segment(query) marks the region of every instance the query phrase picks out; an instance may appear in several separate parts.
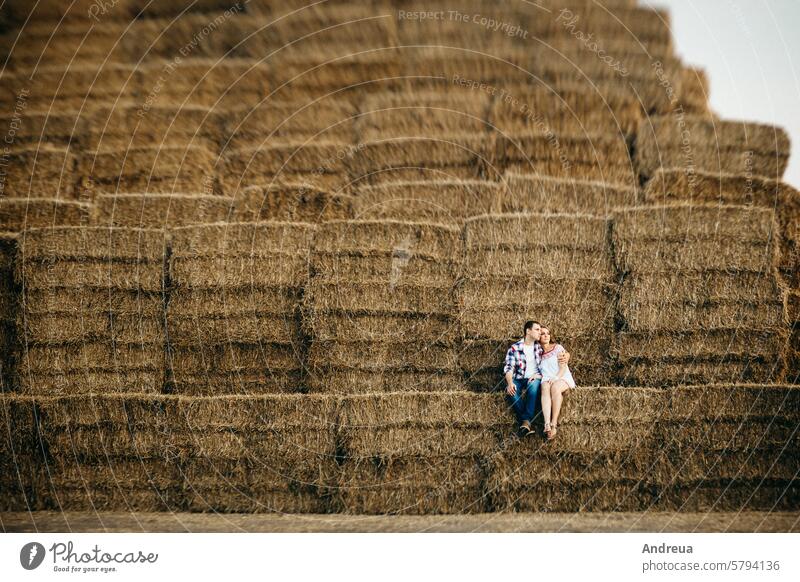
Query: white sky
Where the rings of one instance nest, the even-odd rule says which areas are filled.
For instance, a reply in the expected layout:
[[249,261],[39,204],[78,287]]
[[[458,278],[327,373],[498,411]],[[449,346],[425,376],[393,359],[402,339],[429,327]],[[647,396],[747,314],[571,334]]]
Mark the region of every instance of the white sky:
[[742,119],[776,124],[785,128],[792,139],[792,155],[784,180],[800,189],[800,59],[800,0],[640,0],[640,4],[667,8],[670,12],[676,51],[685,62],[704,68],[710,79],[710,99],[712,109],[724,119]]

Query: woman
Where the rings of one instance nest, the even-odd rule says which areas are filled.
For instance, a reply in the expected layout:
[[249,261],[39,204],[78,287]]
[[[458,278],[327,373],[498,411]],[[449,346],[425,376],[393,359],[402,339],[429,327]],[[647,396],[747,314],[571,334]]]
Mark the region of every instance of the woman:
[[566,350],[559,344],[553,343],[549,328],[541,327],[540,342],[543,351],[541,362],[542,381],[541,388],[541,399],[544,422],[544,431],[548,440],[552,440],[557,435],[557,425],[564,393],[571,388],[575,388],[575,383],[567,363],[559,364],[558,355]]

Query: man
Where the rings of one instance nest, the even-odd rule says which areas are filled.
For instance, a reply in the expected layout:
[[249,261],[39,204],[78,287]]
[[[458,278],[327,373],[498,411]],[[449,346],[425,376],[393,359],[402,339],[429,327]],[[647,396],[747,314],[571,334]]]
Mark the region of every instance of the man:
[[[539,407],[541,381],[542,376],[540,368],[542,353],[540,342],[541,326],[537,321],[526,321],[523,330],[523,338],[515,343],[508,349],[505,360],[504,372],[507,386],[506,391],[519,424],[521,437],[532,433],[532,422]],[[570,355],[566,352],[559,355],[559,363],[568,363]]]

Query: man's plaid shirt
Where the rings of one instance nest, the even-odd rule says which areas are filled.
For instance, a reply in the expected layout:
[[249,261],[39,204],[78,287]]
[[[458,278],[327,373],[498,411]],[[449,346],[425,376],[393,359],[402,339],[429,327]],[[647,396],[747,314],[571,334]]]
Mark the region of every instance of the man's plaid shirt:
[[[515,343],[508,349],[505,360],[504,374],[513,371],[513,379],[518,380],[524,379],[528,363],[523,349],[524,343],[524,338]],[[543,351],[541,345],[537,342],[533,344],[535,361],[533,364],[536,368],[532,377],[541,376],[540,365]]]

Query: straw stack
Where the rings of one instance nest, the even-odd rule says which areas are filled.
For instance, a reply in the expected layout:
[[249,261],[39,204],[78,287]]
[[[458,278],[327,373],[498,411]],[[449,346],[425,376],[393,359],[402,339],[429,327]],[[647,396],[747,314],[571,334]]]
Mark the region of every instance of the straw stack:
[[16,244],[17,236],[12,233],[0,233],[0,367],[0,392],[6,393],[12,389],[12,378],[13,356],[15,337],[15,324],[18,305],[18,290],[14,283],[13,270],[16,253]]
[[30,511],[41,507],[41,501],[38,497],[43,482],[42,467],[42,448],[39,438],[34,401],[30,397],[13,395],[4,387],[0,396],[0,453],[0,511]]
[[613,307],[611,299],[613,288],[612,266],[607,249],[608,219],[589,216],[554,214],[506,214],[477,217],[467,221],[465,227],[466,252],[463,283],[459,288],[460,326],[465,339],[460,357],[462,368],[472,387],[479,390],[492,390],[500,385],[505,354],[508,347],[522,335],[524,321],[531,319],[549,327],[555,340],[571,353],[570,367],[578,384],[593,384],[607,381],[611,363],[607,357],[613,328]]
[[298,391],[301,387],[303,342],[301,337],[299,315],[300,293],[308,277],[308,251],[314,227],[303,223],[219,223],[174,229],[171,262],[171,294],[167,312],[171,367],[175,393],[186,395],[281,392]]
[[305,183],[290,183],[279,182],[263,185],[257,185],[246,187],[237,192],[232,205],[230,222],[282,221],[314,223],[330,220],[352,218],[353,197]]
[[461,384],[454,350],[457,337],[454,325],[454,284],[459,262],[459,229],[435,224],[366,220],[362,221],[333,221],[320,225],[312,252],[312,276],[305,298],[308,329],[313,340],[309,357],[309,386],[314,391],[328,393],[353,393],[399,391],[454,390]]
[[11,232],[20,232],[26,229],[59,226],[75,226],[89,224],[92,206],[81,202],[68,200],[45,198],[0,198],[0,229]]
[[76,179],[75,170],[77,163],[76,155],[68,148],[55,145],[37,143],[33,145],[21,145],[9,148],[3,155],[4,171],[0,196],[23,198],[51,198],[68,199],[77,197],[74,190]]
[[484,471],[480,459],[501,445],[502,421],[507,413],[501,397],[464,392],[439,393],[393,393],[381,395],[374,394],[345,397],[340,417],[341,445],[344,455],[339,478],[339,494],[344,512],[382,514],[480,513],[487,510],[483,492]]
[[619,300],[619,312],[623,333],[616,335],[616,350],[621,365],[619,381],[627,385],[660,386],[684,383],[738,382],[751,380],[764,381],[778,378],[781,372],[780,354],[785,337],[782,300],[772,269],[775,250],[776,225],[772,211],[734,206],[703,206],[682,205],[650,207],[621,211],[615,215],[613,235],[615,259],[624,279]]
[[646,177],[652,177],[658,168],[673,168],[692,173],[699,171],[715,174],[731,174],[767,177],[774,180],[781,178],[787,166],[790,149],[790,141],[785,131],[780,127],[750,123],[718,121],[704,116],[686,116],[677,114],[669,117],[651,117],[641,122],[637,135],[636,160],[639,172]]
[[656,501],[656,484],[668,474],[671,458],[660,448],[658,426],[664,416],[668,402],[667,393],[658,389],[636,388],[578,388],[568,393],[561,411],[557,440],[548,443],[534,438],[504,447],[488,458],[487,492],[493,511],[643,511]]
[[79,394],[103,392],[160,392],[163,382],[165,337],[164,332],[163,282],[165,243],[164,232],[146,229],[59,227],[26,231],[20,237],[16,274],[22,293],[17,335],[21,351],[18,373],[20,390],[30,394]]
[[103,194],[96,197],[92,223],[101,226],[134,227],[141,228],[172,228],[197,224],[222,222],[228,217],[233,200],[227,197],[196,194],[149,194]]

